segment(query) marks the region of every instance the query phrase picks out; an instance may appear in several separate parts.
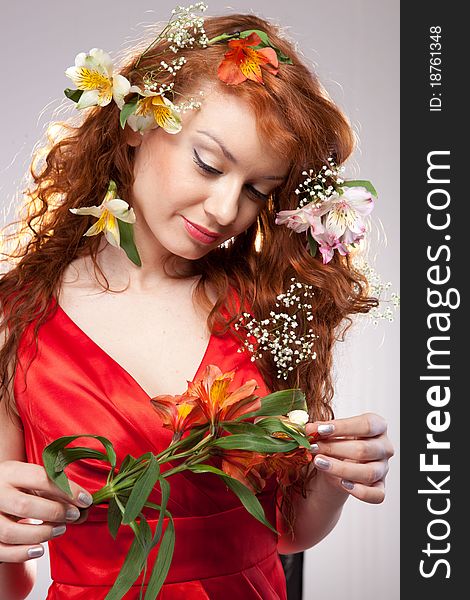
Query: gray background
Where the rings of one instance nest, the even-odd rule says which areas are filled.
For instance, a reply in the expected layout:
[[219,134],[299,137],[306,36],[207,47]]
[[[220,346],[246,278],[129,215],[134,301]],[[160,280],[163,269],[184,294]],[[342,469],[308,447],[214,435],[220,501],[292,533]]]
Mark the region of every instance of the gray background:
[[[379,191],[379,200],[373,213],[375,225],[372,247],[376,255],[375,265],[385,281],[391,280],[397,290],[399,282],[399,0],[337,0],[333,3],[293,0],[235,0],[230,4],[212,0],[207,14],[217,14],[229,10],[254,12],[288,26],[287,33],[298,42],[306,59],[312,61],[329,92],[350,118],[359,137],[359,146],[345,176],[369,178]],[[62,97],[62,90],[71,84],[63,71],[73,64],[76,54],[96,46],[115,54],[123,43],[138,36],[144,24],[167,19],[176,2],[165,0],[152,3],[147,0],[120,2],[113,0],[71,2],[44,0],[38,4],[22,1],[2,4],[1,69],[3,93],[0,97],[2,121],[2,143],[0,149],[0,193],[3,222],[11,220],[15,203],[15,193],[28,166],[32,149]],[[377,328],[367,322],[367,318],[360,319],[344,344],[337,345],[335,375],[336,388],[335,408],[338,418],[372,410],[383,415],[389,423],[389,434],[397,449],[387,480],[387,498],[381,506],[369,505],[352,498],[347,502],[341,521],[326,539],[305,553],[304,582],[304,599],[396,600],[399,595],[399,325],[398,314],[393,323],[381,322]],[[30,597],[39,600],[45,597],[49,581],[48,557],[38,559],[38,582]]]

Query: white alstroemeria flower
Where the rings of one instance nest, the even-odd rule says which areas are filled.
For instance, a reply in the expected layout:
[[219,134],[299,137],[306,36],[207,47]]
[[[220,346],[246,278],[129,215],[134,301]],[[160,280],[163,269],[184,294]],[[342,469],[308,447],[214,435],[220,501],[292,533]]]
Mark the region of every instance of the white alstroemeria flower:
[[139,90],[139,95],[145,96],[138,101],[136,111],[127,118],[127,123],[133,131],[139,132],[142,134],[157,127],[161,127],[168,133],[175,134],[181,131],[182,125],[180,116],[176,110],[174,104],[164,96],[158,93],[148,90]]
[[363,187],[342,187],[343,192],[341,195],[337,194],[332,195],[323,205],[321,211],[322,216],[328,213],[324,222],[325,227],[327,232],[333,236],[339,239],[344,235],[350,244],[351,241],[364,233],[365,227],[362,217],[369,215],[374,206],[374,201],[371,193]]
[[113,63],[109,54],[98,48],[92,48],[88,54],[80,53],[76,56],[74,67],[69,67],[65,73],[83,93],[77,103],[77,108],[81,109],[96,105],[105,106],[109,104],[113,98],[120,109],[124,104],[124,98],[131,90],[130,82],[122,75],[114,73]]
[[133,209],[129,207],[128,203],[123,200],[116,197],[117,189],[116,185],[114,181],[110,181],[109,187],[104,199],[100,206],[95,206],[76,208],[69,208],[70,212],[79,215],[91,215],[97,217],[98,221],[87,230],[83,235],[87,236],[97,235],[103,231],[108,242],[115,247],[120,247],[120,234],[117,219],[129,223],[135,223],[136,219]]
[[307,412],[303,410],[294,410],[287,413],[287,417],[288,417],[291,423],[298,425],[304,426],[309,421],[309,417],[308,412]]

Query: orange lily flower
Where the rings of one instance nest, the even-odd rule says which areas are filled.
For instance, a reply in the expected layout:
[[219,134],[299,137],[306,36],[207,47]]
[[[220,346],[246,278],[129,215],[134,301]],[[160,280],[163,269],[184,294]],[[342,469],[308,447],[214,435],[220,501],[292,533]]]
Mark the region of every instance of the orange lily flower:
[[179,438],[187,429],[194,425],[204,424],[206,419],[200,407],[185,395],[176,396],[168,395],[159,395],[152,399],[151,402],[154,408],[163,422],[165,428],[172,430],[175,434],[179,434]]
[[208,421],[212,424],[222,421],[229,421],[249,412],[257,410],[261,407],[261,400],[252,394],[258,386],[256,380],[250,380],[233,392],[229,392],[229,387],[235,375],[235,371],[224,373],[215,365],[207,365],[203,377],[195,382],[188,382],[188,389],[186,393],[202,410]]
[[269,47],[258,49],[253,48],[261,43],[260,37],[254,32],[247,37],[240,39],[233,39],[228,41],[229,51],[224,54],[224,58],[218,68],[218,77],[227,84],[234,85],[241,83],[247,79],[260,83],[264,85],[261,69],[261,64],[275,76],[278,72],[278,60],[277,55],[274,49]]
[[266,457],[265,461],[259,470],[264,479],[268,479],[275,473],[278,482],[285,486],[290,486],[300,478],[302,468],[312,461],[313,457],[310,450],[304,447],[300,447],[290,452],[270,454]]
[[286,453],[281,452],[269,454],[233,449],[225,449],[221,451],[222,457],[222,470],[245,485],[255,494],[260,492],[265,486],[266,481],[275,474],[278,482],[287,487],[296,482],[301,475],[301,470],[313,460],[310,450],[303,446]]
[[254,493],[259,493],[265,486],[265,480],[256,467],[265,460],[266,456],[257,452],[238,449],[225,449],[220,451],[222,455],[221,469],[226,473],[239,481],[250,489]]

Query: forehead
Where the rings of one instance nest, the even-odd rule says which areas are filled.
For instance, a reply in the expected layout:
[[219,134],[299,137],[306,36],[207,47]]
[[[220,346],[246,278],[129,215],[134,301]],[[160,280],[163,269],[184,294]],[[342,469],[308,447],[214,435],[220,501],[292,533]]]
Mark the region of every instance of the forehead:
[[269,142],[260,132],[257,125],[256,115],[247,102],[235,95],[211,88],[205,88],[200,110],[191,110],[183,114],[183,130],[185,134],[205,141],[209,144],[218,147],[217,143],[212,138],[219,140],[230,152],[238,162],[249,165],[255,161],[260,166],[265,165],[282,175],[285,168],[286,161],[275,153]]

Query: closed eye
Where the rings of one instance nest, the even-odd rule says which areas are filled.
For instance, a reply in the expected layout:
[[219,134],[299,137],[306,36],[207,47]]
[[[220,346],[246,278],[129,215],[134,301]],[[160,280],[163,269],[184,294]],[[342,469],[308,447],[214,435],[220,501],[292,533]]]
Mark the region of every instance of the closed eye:
[[212,174],[221,174],[223,173],[203,162],[199,156],[196,150],[194,148],[194,157],[193,159],[196,164],[203,170]]
[[[193,160],[200,169],[206,173],[214,175],[219,175],[223,174],[223,173],[207,164],[202,161],[198,154],[194,148],[194,155]],[[252,186],[247,184],[247,187],[252,195],[256,198],[264,201],[268,201],[270,194],[264,194]]]

